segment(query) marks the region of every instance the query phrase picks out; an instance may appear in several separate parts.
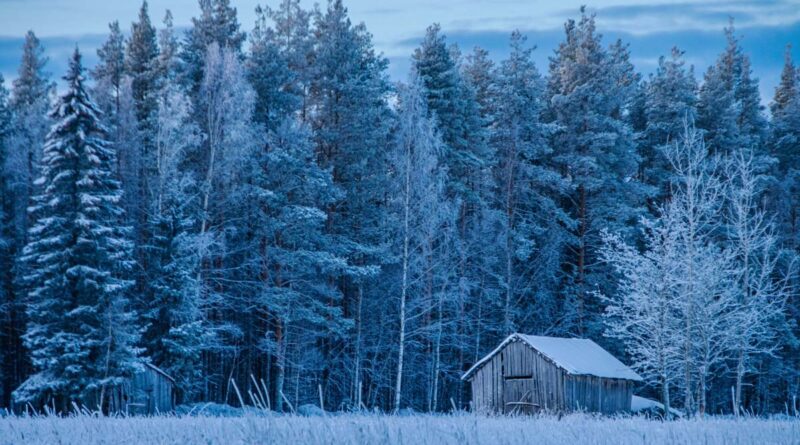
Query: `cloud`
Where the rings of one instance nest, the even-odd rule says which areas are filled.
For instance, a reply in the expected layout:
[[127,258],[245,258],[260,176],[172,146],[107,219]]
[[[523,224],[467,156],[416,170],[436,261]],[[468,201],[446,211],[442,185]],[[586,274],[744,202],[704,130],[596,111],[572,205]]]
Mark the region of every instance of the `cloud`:
[[636,35],[644,35],[657,33],[683,31],[700,31],[718,28],[725,25],[731,17],[735,18],[736,25],[739,29],[789,26],[800,22],[800,9],[794,0],[741,0],[739,1],[713,2],[656,3],[652,4],[626,5],[602,7],[591,10],[597,13],[598,26],[610,30],[621,31]]

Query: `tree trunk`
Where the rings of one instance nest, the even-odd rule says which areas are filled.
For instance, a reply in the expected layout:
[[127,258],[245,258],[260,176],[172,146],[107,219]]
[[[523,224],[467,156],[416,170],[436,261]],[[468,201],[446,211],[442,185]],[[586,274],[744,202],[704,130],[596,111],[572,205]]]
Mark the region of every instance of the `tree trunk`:
[[394,412],[399,412],[402,392],[402,376],[403,368],[406,319],[405,315],[408,281],[409,245],[410,241],[409,237],[410,199],[410,185],[411,165],[410,158],[411,154],[407,153],[405,177],[404,214],[403,233],[402,277],[401,288],[400,309],[399,318],[400,323],[399,334],[399,344],[394,403]]

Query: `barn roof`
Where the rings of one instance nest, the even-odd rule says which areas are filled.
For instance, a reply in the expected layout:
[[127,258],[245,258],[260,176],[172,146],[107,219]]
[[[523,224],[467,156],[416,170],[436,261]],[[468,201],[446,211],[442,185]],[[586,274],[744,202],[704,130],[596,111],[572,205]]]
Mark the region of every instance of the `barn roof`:
[[587,339],[568,338],[537,336],[515,333],[506,338],[496,349],[475,364],[462,376],[462,380],[466,380],[486,363],[497,353],[510,343],[516,341],[521,341],[539,352],[546,358],[560,368],[572,375],[588,375],[606,378],[625,379],[635,381],[643,381],[640,376],[608,352],[591,340]]
[[175,379],[164,371],[158,367],[152,364],[152,363],[147,362],[144,364],[155,372],[163,376],[169,380],[174,384],[176,383]]

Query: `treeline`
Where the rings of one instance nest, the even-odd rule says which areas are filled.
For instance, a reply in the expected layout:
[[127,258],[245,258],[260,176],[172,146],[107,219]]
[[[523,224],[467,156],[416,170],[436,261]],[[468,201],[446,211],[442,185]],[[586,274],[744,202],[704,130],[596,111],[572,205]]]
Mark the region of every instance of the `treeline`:
[[[469,406],[469,395],[459,376],[511,332],[592,338],[647,373],[653,395],[673,393],[673,402],[693,412],[732,412],[731,387],[739,407],[758,414],[791,409],[800,389],[800,304],[792,266],[798,247],[798,189],[800,185],[800,75],[789,56],[768,113],[762,107],[757,82],[732,26],[725,30],[728,45],[699,82],[678,48],[660,59],[656,73],[644,78],[635,70],[624,42],[603,43],[590,13],[569,22],[544,76],[531,60],[533,48],[519,32],[511,33],[509,57],[496,62],[480,47],[466,54],[448,42],[438,25],[431,26],[414,53],[408,81],[394,86],[364,24],[353,25],[341,0],[307,11],[296,0],[258,9],[255,27],[245,35],[228,0],[199,0],[200,14],[180,36],[168,12],[157,30],[145,1],[127,36],[114,21],[95,67],[85,73],[76,49],[59,98],[47,70],[42,45],[28,32],[18,76],[7,90],[0,80],[0,198],[1,405],[107,406],[108,393],[149,360],[176,379],[181,402],[239,402],[232,381],[245,394],[263,380],[274,410],[325,400],[325,408],[442,411]],[[708,341],[752,314],[770,313],[717,344]],[[704,270],[703,280],[680,280],[696,265]],[[659,300],[670,323],[657,324]],[[656,336],[664,348],[644,351]],[[744,233],[760,244],[745,250]],[[701,182],[703,193],[686,191]]]

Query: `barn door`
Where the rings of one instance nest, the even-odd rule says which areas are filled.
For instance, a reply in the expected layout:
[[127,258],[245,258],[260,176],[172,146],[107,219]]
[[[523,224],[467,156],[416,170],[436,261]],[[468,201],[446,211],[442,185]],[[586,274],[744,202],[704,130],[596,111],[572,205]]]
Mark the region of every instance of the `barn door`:
[[503,396],[504,403],[503,412],[507,414],[532,414],[538,411],[539,407],[534,400],[536,392],[535,381],[530,375],[523,377],[505,377],[503,384]]

